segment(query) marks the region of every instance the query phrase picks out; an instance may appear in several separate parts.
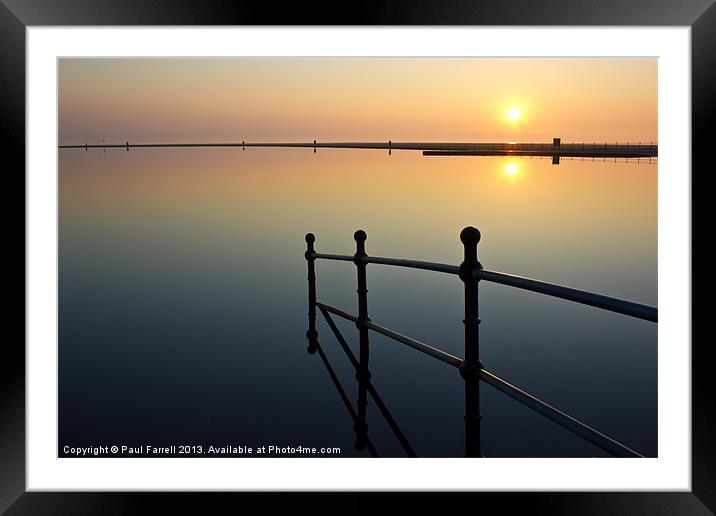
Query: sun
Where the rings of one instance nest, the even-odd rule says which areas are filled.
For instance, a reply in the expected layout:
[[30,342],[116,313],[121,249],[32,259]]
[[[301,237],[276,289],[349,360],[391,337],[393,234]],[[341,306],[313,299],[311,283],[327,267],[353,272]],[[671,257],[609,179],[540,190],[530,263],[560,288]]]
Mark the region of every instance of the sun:
[[508,175],[513,176],[517,173],[518,169],[518,168],[516,164],[511,162],[507,164],[505,170]]
[[519,108],[515,106],[511,106],[507,111],[506,115],[509,120],[515,121],[519,120],[521,116],[521,112]]

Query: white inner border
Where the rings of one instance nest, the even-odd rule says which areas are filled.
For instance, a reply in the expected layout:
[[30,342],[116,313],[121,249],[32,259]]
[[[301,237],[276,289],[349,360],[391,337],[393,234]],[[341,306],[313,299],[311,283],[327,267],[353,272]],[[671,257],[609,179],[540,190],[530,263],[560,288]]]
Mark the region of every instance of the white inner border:
[[[28,27],[27,36],[27,484],[28,490],[419,490],[691,490],[691,420],[690,416],[691,308],[691,198],[690,27],[655,28],[607,27],[569,28],[538,27],[302,28],[125,28]],[[57,410],[57,88],[56,61],[58,57],[89,56],[453,56],[574,57],[658,56],[659,134],[658,196],[659,200],[658,295],[661,316],[658,331],[659,459],[427,459],[280,458],[260,459],[57,459]]]

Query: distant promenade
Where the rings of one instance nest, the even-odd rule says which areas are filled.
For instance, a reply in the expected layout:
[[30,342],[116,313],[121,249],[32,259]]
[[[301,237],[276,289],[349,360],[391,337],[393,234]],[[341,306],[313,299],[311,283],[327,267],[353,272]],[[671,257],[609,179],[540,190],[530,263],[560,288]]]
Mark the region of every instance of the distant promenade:
[[226,147],[243,149],[252,147],[275,148],[311,148],[315,150],[319,148],[351,149],[406,150],[422,151],[424,156],[527,156],[552,157],[557,164],[560,157],[605,158],[649,158],[658,157],[658,144],[650,143],[614,143],[602,142],[562,143],[558,137],[550,143],[512,143],[508,142],[496,143],[414,142],[284,142],[249,142],[205,143],[135,143],[101,144],[59,145],[59,149],[74,149],[147,148],[217,148]]

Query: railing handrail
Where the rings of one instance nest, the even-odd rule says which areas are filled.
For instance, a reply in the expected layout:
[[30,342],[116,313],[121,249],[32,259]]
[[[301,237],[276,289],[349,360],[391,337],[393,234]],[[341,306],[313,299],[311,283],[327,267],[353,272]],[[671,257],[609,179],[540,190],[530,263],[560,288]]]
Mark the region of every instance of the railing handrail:
[[[656,307],[614,297],[512,274],[488,270],[477,267],[472,270],[472,276],[476,279],[509,286],[558,298],[653,322],[658,322],[658,308]],[[413,260],[381,257],[345,255],[318,253],[312,253],[311,257],[318,259],[346,261],[377,264],[419,269],[458,275],[461,267],[455,265]]]
[[358,262],[362,263],[387,265],[426,270],[451,274],[459,275],[459,267],[454,265],[414,260],[383,257],[369,256],[369,255],[357,257],[354,255],[344,255],[320,253],[314,253],[310,256],[317,259]]
[[[462,364],[463,360],[439,349],[375,323],[369,320],[366,324],[368,328],[409,346],[424,353],[455,367],[459,367]],[[316,302],[317,306],[321,309],[353,322],[358,322],[358,317],[339,309],[326,304]]]
[[558,298],[603,309],[610,311],[653,322],[658,322],[658,309],[652,306],[638,303],[631,301],[555,284],[515,275],[482,269],[473,269],[473,276],[477,279],[510,286],[539,293]]
[[584,423],[520,389],[485,369],[480,369],[480,377],[482,381],[542,415],[614,456],[621,457],[643,457],[642,455]]
[[404,259],[400,259],[381,257],[364,256],[361,260],[367,263],[386,265],[427,270],[451,274],[459,275],[459,266],[439,263]]
[[307,255],[307,257],[311,257],[316,259],[320,259],[338,261],[349,261],[354,262],[354,255],[325,254],[327,253],[313,253]]

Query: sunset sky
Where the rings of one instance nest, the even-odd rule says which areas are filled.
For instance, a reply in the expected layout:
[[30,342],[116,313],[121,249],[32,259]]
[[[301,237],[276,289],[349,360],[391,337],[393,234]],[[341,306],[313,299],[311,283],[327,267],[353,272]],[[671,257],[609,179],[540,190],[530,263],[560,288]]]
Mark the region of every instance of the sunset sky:
[[558,136],[565,142],[648,142],[657,140],[657,59],[550,59],[378,58],[346,59],[324,58],[300,59],[261,58],[169,59],[59,59],[59,144],[108,142],[307,141],[510,141],[548,141]]

